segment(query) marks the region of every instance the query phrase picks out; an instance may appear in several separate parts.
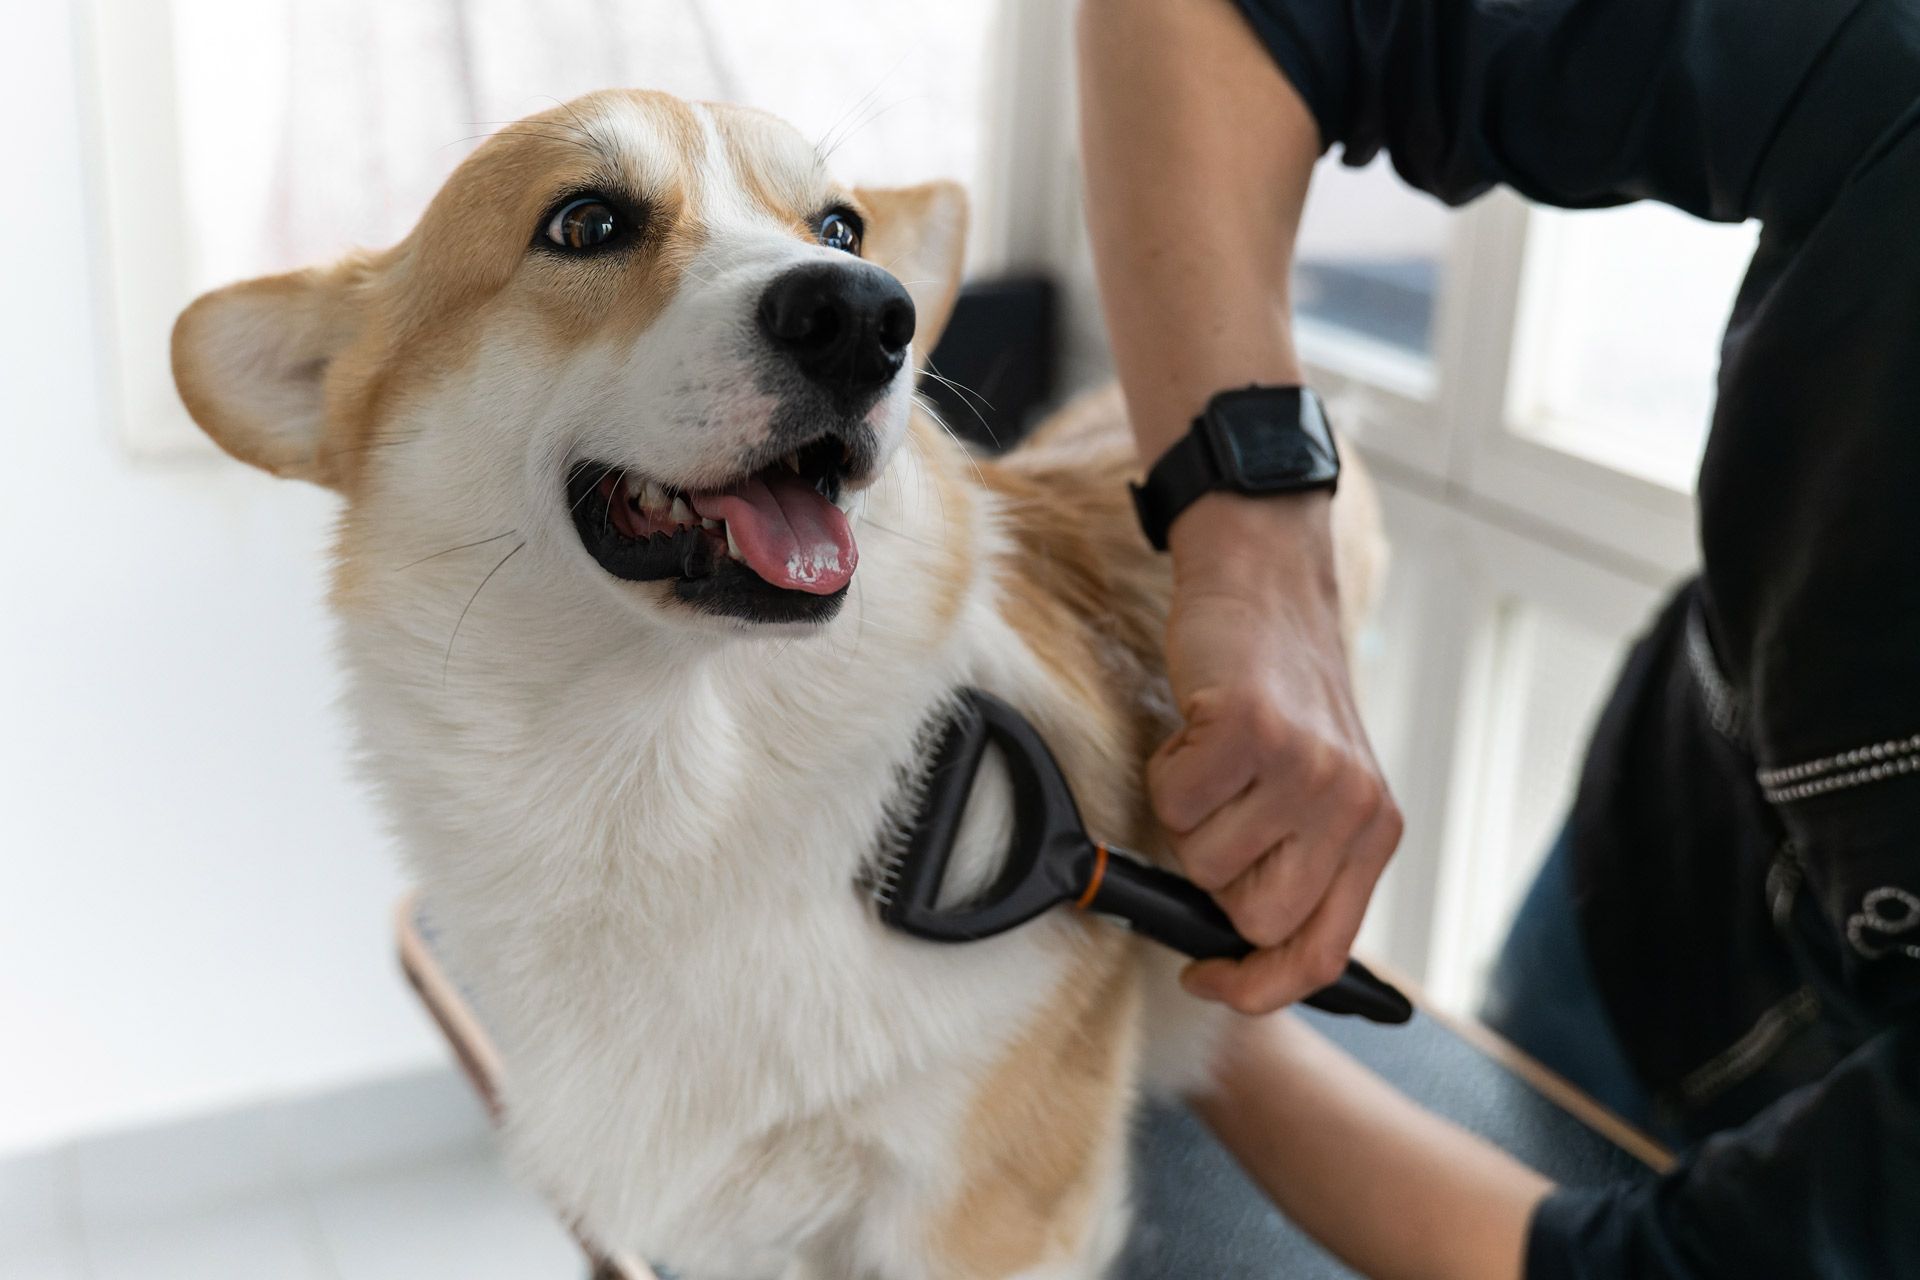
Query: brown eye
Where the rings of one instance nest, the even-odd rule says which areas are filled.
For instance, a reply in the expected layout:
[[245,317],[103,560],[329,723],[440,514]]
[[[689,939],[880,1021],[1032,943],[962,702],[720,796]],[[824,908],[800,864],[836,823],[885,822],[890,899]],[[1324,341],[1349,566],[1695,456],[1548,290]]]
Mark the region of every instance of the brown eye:
[[603,200],[595,197],[583,197],[569,202],[556,211],[549,220],[544,231],[545,238],[554,245],[569,252],[588,252],[607,247],[623,238],[627,229],[625,221],[618,212]]
[[856,255],[860,252],[861,229],[857,221],[848,215],[836,212],[827,214],[819,224],[818,237],[823,246]]

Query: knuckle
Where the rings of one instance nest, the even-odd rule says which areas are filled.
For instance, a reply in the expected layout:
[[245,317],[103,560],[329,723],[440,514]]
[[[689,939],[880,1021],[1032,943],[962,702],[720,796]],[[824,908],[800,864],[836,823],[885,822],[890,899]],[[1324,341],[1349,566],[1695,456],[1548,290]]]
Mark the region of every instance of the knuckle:
[[[1233,873],[1210,857],[1204,856],[1178,857],[1186,877],[1198,887],[1210,894],[1223,894],[1235,878]],[[1229,909],[1230,918],[1234,913]]]
[[1344,797],[1338,792],[1344,787],[1347,776],[1342,755],[1337,749],[1320,743],[1308,756],[1301,771],[1305,784],[1313,795],[1332,796],[1337,802]]
[[1288,753],[1293,749],[1295,737],[1294,725],[1284,710],[1255,690],[1249,690],[1242,695],[1241,702],[1247,733],[1253,745],[1264,754],[1270,757]]
[[1234,691],[1212,685],[1191,692],[1182,702],[1180,708],[1181,719],[1190,727],[1232,722],[1234,710],[1241,704]]
[[1384,789],[1379,780],[1370,771],[1357,767],[1350,761],[1342,765],[1335,789],[1341,806],[1355,822],[1356,827],[1364,825],[1376,817],[1385,799]]
[[1307,954],[1304,972],[1313,990],[1322,989],[1338,981],[1345,972],[1349,957],[1343,948],[1322,945],[1315,948]]
[[[1227,892],[1240,878],[1240,874],[1261,854],[1256,850],[1247,850],[1241,846],[1217,846],[1195,854],[1189,879],[1209,892]],[[1236,886],[1232,894],[1239,901],[1247,890]]]
[[1149,797],[1157,822],[1170,831],[1184,833],[1196,826],[1201,816],[1198,810],[1202,800],[1199,783],[1188,771],[1165,768],[1149,779]]
[[1228,890],[1258,856],[1258,850],[1247,850],[1242,843],[1224,843],[1217,840],[1188,840],[1182,849],[1176,849],[1176,856],[1188,878],[1210,893],[1221,893]]
[[1214,683],[1209,683],[1191,691],[1184,700],[1181,708],[1183,717],[1188,720],[1201,719],[1218,710],[1223,699],[1220,687]]
[[1255,901],[1229,907],[1228,914],[1235,927],[1247,941],[1260,948],[1273,948],[1285,941],[1287,934],[1287,923],[1280,912],[1267,903]]
[[1381,813],[1378,818],[1383,828],[1383,842],[1386,854],[1390,855],[1404,834],[1405,826],[1404,815],[1389,795],[1384,801]]
[[1250,888],[1238,888],[1229,892],[1224,904],[1234,925],[1248,941],[1262,948],[1276,947],[1286,941],[1293,929],[1294,922],[1285,902],[1280,896],[1270,892],[1258,892]]
[[1185,816],[1186,807],[1180,787],[1162,777],[1149,780],[1149,798],[1156,819],[1160,825],[1171,831],[1180,831],[1186,829],[1181,819]]

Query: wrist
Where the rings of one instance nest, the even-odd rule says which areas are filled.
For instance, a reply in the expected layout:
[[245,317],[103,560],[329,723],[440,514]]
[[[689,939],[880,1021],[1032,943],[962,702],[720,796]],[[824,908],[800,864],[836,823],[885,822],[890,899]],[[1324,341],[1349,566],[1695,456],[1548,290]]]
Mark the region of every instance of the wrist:
[[1263,588],[1275,588],[1289,595],[1310,594],[1332,599],[1335,592],[1333,567],[1330,494],[1323,490],[1256,497],[1218,490],[1200,497],[1172,522],[1168,539],[1176,585],[1185,589],[1213,587],[1242,594],[1259,594]]

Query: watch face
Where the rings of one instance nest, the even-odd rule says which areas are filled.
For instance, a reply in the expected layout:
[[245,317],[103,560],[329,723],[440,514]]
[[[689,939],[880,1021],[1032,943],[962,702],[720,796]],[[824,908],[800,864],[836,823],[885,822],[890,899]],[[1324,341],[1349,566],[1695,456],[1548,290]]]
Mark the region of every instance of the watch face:
[[1337,452],[1317,398],[1296,389],[1261,389],[1221,394],[1210,405],[1205,419],[1216,460],[1225,475],[1251,492],[1288,490],[1332,484],[1339,472]]

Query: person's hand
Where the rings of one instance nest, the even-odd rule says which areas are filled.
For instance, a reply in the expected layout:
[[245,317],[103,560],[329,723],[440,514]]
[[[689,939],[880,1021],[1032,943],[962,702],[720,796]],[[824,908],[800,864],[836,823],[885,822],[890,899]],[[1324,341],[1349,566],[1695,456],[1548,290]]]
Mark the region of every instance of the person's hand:
[[1216,492],[1200,499],[1174,522],[1170,535],[1175,581],[1166,648],[1172,691],[1185,725],[1149,760],[1147,780],[1155,815],[1173,838],[1175,855],[1188,877],[1215,896],[1242,934],[1261,949],[1239,962],[1215,959],[1190,966],[1183,979],[1189,990],[1247,1013],[1269,1012],[1330,984],[1341,975],[1375,884],[1400,838],[1402,823],[1359,722],[1341,639],[1326,494],[1255,499]]

